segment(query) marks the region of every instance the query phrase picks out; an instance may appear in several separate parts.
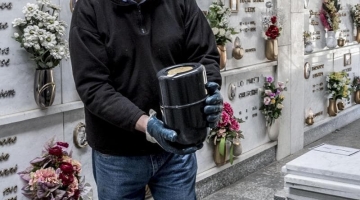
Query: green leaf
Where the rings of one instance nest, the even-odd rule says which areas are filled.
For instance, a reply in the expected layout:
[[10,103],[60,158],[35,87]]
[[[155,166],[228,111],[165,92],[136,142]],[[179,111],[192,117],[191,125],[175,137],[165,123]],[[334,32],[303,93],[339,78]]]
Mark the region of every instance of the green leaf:
[[230,148],[230,163],[233,164],[233,157],[234,157],[233,153],[234,145],[232,144]]
[[220,155],[224,156],[225,155],[225,151],[226,145],[225,146],[226,141],[224,136],[223,138],[220,139],[219,147],[219,151]]

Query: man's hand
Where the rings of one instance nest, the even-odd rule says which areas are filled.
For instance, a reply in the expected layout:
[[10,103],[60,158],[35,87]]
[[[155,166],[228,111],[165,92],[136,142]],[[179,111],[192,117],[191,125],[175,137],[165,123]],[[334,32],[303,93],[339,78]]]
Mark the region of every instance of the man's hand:
[[209,127],[212,128],[216,127],[217,124],[221,116],[221,114],[223,107],[223,99],[220,93],[218,84],[214,82],[209,82],[204,86],[207,90],[209,95],[206,99],[206,105],[204,109],[204,113],[206,114],[206,119],[209,123]]
[[182,144],[175,143],[177,139],[177,133],[173,130],[164,127],[164,123],[161,121],[157,119],[155,115],[151,115],[147,123],[146,134],[146,136],[147,140],[154,143],[158,143],[165,151],[177,154],[183,154],[181,155],[193,153],[198,150],[202,148],[202,143],[196,146],[187,147],[180,145]]

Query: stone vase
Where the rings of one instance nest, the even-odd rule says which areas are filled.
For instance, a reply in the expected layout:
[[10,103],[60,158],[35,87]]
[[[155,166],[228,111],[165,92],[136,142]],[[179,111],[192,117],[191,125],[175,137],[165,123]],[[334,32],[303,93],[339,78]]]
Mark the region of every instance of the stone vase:
[[355,39],[359,44],[360,42],[360,26],[358,27],[357,28],[357,33]]
[[56,86],[54,80],[53,70],[51,69],[37,69],[35,73],[34,86],[34,95],[35,101],[37,104],[41,109],[45,109],[52,105],[54,101],[55,97]]
[[337,45],[337,40],[335,36],[336,32],[334,31],[328,31],[327,33],[326,42],[326,46],[331,49],[336,47]]
[[329,99],[329,104],[327,110],[327,111],[330,117],[331,116],[335,116],[337,115],[337,111],[336,100],[332,98]]
[[267,39],[265,45],[265,55],[268,60],[270,60],[274,61],[278,59],[278,43],[277,39]]
[[358,91],[355,91],[354,96],[354,101],[356,104],[360,104],[360,90],[356,90]]
[[217,47],[220,57],[220,70],[224,69],[226,67],[227,57],[226,49],[225,45],[217,45]]
[[214,145],[214,149],[213,156],[214,161],[217,166],[221,166],[225,164],[226,164],[226,158],[228,154],[228,151],[226,146],[225,144],[225,148],[224,155],[221,155],[219,150],[219,146],[220,142],[216,142],[216,145]]
[[271,126],[268,125],[266,128],[266,132],[268,136],[271,141],[275,141],[278,140],[279,133],[280,129],[280,121],[277,119],[276,121],[275,119]]

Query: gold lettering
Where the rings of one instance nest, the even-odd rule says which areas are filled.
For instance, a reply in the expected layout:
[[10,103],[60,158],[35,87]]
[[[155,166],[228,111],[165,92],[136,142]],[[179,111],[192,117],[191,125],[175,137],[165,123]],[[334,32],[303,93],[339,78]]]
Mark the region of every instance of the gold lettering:
[[250,0],[240,0],[240,3],[250,3],[252,1]]
[[264,0],[253,0],[254,3],[259,2],[264,2]]
[[317,78],[318,77],[323,76],[323,72],[320,72],[315,74],[314,73],[313,78]]
[[323,69],[324,68],[324,64],[323,64],[321,65],[320,65],[312,67],[312,71],[318,70],[319,69]]
[[250,49],[245,49],[245,52],[256,52],[256,48],[252,48]]

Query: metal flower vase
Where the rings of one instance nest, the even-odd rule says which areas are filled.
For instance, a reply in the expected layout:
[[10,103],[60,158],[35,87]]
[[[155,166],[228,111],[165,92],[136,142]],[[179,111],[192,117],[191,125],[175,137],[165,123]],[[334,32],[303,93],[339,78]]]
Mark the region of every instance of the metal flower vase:
[[268,60],[276,61],[278,58],[278,43],[277,39],[267,39],[265,45],[265,55]]
[[337,40],[335,36],[336,32],[334,31],[328,31],[327,33],[326,42],[326,46],[331,49],[336,47],[337,45]]
[[220,70],[224,69],[226,67],[227,57],[226,49],[225,45],[217,45],[217,47],[220,57]]
[[357,28],[357,33],[355,39],[359,44],[360,42],[360,26],[358,27]]
[[228,152],[226,145],[225,148],[224,155],[221,155],[219,149],[220,142],[216,142],[216,145],[214,145],[214,150],[213,157],[214,161],[217,166],[221,166],[225,164],[226,164],[226,159]]
[[360,90],[356,90],[358,91],[355,91],[354,96],[354,101],[356,104],[360,104]]
[[345,108],[345,106],[342,100],[340,100],[337,104],[338,111],[339,110],[344,110]]
[[279,120],[275,120],[272,124],[273,125],[268,125],[266,128],[266,132],[268,136],[271,141],[277,141],[278,139],[280,128],[280,122]]
[[330,117],[331,116],[336,116],[337,114],[337,112],[336,99],[330,98],[329,100],[329,104],[327,110],[327,111]]
[[52,105],[54,101],[55,96],[55,92],[56,86],[54,80],[53,70],[51,69],[37,69],[35,73],[34,88],[34,95],[35,101],[37,104],[41,109],[45,109]]
[[238,145],[234,144],[233,145],[233,154],[234,156],[238,156],[242,154],[242,148],[241,141]]

